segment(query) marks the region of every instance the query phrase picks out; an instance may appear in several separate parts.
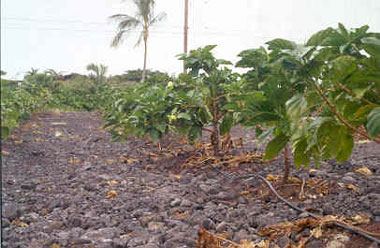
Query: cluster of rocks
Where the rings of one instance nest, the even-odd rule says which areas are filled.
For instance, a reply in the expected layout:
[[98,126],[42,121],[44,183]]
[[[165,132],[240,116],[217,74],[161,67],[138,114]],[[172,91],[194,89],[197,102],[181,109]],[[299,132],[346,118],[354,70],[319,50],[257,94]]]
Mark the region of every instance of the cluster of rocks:
[[[4,147],[11,153],[3,159],[2,212],[3,247],[50,247],[54,244],[58,244],[62,247],[145,247],[149,248],[196,247],[198,229],[202,227],[214,233],[228,233],[233,241],[245,240],[258,241],[264,239],[257,234],[261,227],[284,221],[293,221],[306,215],[295,211],[274,197],[250,200],[237,194],[247,186],[243,183],[235,185],[215,172],[199,171],[195,174],[184,171],[173,177],[170,171],[146,170],[146,164],[153,163],[142,156],[129,164],[119,162],[120,154],[127,153],[131,156],[141,151],[141,146],[149,149],[142,140],[131,144],[110,143],[109,135],[99,130],[100,121],[96,122],[91,114],[87,113],[70,114],[70,118],[63,116],[48,121],[64,121],[68,123],[65,127],[68,134],[84,138],[55,137],[43,118],[40,124],[42,133],[15,133],[19,135],[30,136],[30,142],[26,141],[20,145],[15,145],[10,141],[6,141]],[[327,196],[298,203],[302,207],[309,207],[323,214],[337,214],[350,216],[362,212],[376,221],[380,221],[380,181],[379,170],[380,159],[376,152],[380,147],[371,143],[365,145],[366,153],[360,152],[363,147],[358,147],[354,156],[356,161],[352,160],[343,165],[330,161],[318,170],[311,173],[301,170],[295,176],[317,177],[328,181],[357,185],[360,193],[344,188],[333,191]],[[280,160],[271,164],[259,165],[250,165],[252,170],[263,175],[281,173]],[[352,172],[357,168],[366,166],[374,173],[370,177]],[[45,145],[32,141],[38,136],[47,141]],[[322,241],[312,240],[310,247],[320,247]],[[283,238],[276,242],[281,247],[290,240]],[[118,194],[114,197],[106,197],[111,189]],[[290,238],[296,241],[301,236],[295,232]],[[86,142],[86,137],[90,137],[97,142]],[[78,158],[79,163],[71,162],[73,157]],[[307,229],[303,231],[306,235],[311,231]],[[253,185],[259,186],[261,182],[257,181]],[[365,158],[374,153],[371,159]]]

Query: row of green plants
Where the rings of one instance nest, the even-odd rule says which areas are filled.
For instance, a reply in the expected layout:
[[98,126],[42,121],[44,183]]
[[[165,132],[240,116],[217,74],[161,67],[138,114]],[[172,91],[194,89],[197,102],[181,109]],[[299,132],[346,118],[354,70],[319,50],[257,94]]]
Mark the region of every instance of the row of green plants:
[[41,85],[31,84],[17,85],[11,85],[5,80],[1,80],[1,139],[7,139],[10,134],[11,130],[16,127],[21,119],[28,118],[29,114],[37,111],[43,108],[48,103],[51,96],[50,92]]
[[125,140],[131,133],[138,136],[149,135],[155,143],[168,133],[177,133],[187,137],[192,142],[206,132],[210,133],[210,140],[215,156],[221,153],[221,136],[227,135],[232,127],[239,124],[248,128],[254,128],[259,140],[271,139],[266,146],[264,159],[270,159],[278,155],[281,151],[285,152],[285,181],[290,167],[290,148],[297,168],[302,165],[309,166],[312,160],[317,167],[322,159],[333,158],[342,163],[350,157],[354,144],[354,134],[380,143],[380,33],[368,32],[369,26],[349,30],[339,23],[338,28],[327,28],[312,35],[305,44],[298,44],[292,41],[281,39],[271,40],[261,47],[243,51],[238,55],[240,59],[235,66],[246,69],[247,73],[239,74],[232,72],[233,65],[228,61],[215,58],[212,52],[215,46],[208,46],[180,55],[179,59],[184,61],[188,72],[171,81],[164,81],[155,84],[143,83],[113,95],[113,100],[104,113],[107,125],[116,140]]
[[82,75],[76,75],[72,80],[63,81],[62,76],[52,70],[47,71],[43,73],[38,73],[38,70],[32,68],[26,75],[23,81],[14,81],[1,79],[1,139],[7,139],[11,133],[12,129],[18,126],[19,122],[27,118],[33,113],[39,111],[52,109],[69,110],[79,110],[90,111],[100,109],[106,104],[108,95],[112,94],[112,90],[108,85],[105,79],[104,74],[92,73],[88,76]]
[[[18,126],[19,122],[29,117],[29,115],[37,111],[52,109],[82,111],[86,111],[101,110],[107,106],[110,98],[111,100],[116,91],[123,91],[124,88],[141,81],[141,70],[136,70],[126,71],[125,74],[106,77],[107,67],[101,64],[96,64],[90,63],[86,68],[89,75],[83,75],[74,73],[65,75],[52,69],[41,72],[37,69],[33,68],[26,72],[23,81],[14,81],[1,78],[1,139],[7,139],[12,129]],[[165,73],[147,70],[147,81],[151,84],[169,80],[171,78]],[[1,71],[1,76],[5,76],[7,72]]]

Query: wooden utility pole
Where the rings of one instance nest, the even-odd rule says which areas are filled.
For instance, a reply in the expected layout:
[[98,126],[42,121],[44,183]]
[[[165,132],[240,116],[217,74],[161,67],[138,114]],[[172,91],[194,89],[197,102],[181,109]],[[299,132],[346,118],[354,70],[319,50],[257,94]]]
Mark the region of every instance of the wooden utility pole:
[[[188,6],[189,0],[185,0],[185,4],[184,23],[184,54],[187,54],[188,50]],[[183,73],[187,73],[187,71],[185,67],[185,60],[184,62],[183,69]]]

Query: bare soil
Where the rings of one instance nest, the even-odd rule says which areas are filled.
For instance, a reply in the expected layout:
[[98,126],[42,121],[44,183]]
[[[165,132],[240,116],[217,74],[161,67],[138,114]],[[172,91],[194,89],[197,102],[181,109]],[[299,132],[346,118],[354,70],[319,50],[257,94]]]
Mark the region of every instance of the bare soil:
[[[229,180],[210,167],[210,160],[196,165],[187,163],[202,156],[182,139],[173,135],[162,142],[162,151],[144,139],[131,138],[125,143],[111,142],[110,134],[105,130],[99,112],[51,112],[36,114],[14,131],[10,139],[2,142],[2,247],[165,247],[196,247],[198,229],[202,227],[213,233],[227,233],[230,240],[237,242],[244,239],[257,242],[268,238],[259,236],[260,228],[286,221],[294,221],[307,216],[289,207],[281,201],[260,181]],[[380,233],[380,145],[373,142],[359,141],[356,145],[351,159],[341,164],[332,160],[326,161],[316,170],[302,169],[292,172],[292,178],[288,185],[282,185],[280,178],[283,164],[281,156],[266,164],[254,159],[249,162],[232,164],[220,163],[219,169],[233,178],[251,173],[256,173],[268,178],[281,195],[299,206],[317,214],[353,217],[360,213],[370,218],[370,223],[361,225],[363,229],[373,233]],[[365,238],[338,228],[325,227],[322,238],[311,238],[304,247],[330,247],[332,241],[340,243],[341,247],[377,247]],[[228,158],[261,152],[252,132],[236,127],[232,133],[233,140],[244,141],[228,153]],[[310,235],[311,229],[306,229],[273,241],[279,248],[298,241],[301,236]],[[363,167],[369,168],[371,175],[364,175],[354,171]]]

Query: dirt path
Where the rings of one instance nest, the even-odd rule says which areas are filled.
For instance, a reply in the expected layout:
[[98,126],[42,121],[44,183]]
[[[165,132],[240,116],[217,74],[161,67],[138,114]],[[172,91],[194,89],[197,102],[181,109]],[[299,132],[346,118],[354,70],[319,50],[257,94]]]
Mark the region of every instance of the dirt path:
[[[196,247],[197,230],[201,226],[213,232],[227,232],[235,242],[243,239],[259,241],[258,228],[283,221],[292,221],[302,216],[271,195],[257,180],[251,188],[239,183],[233,184],[220,177],[214,170],[177,170],[179,162],[186,157],[186,144],[181,147],[181,153],[174,158],[167,154],[155,155],[157,147],[138,139],[131,139],[124,144],[110,141],[110,136],[102,127],[98,114],[85,112],[66,112],[38,114],[15,130],[11,138],[2,144],[2,211],[3,247],[166,247]],[[372,219],[371,231],[379,231],[380,213],[380,145],[371,142],[358,145],[351,160],[341,165],[331,161],[319,170],[309,173],[303,169],[294,175],[299,179],[312,180],[323,183],[330,192],[317,192],[316,189],[323,190],[322,186],[306,192],[310,196],[297,203],[319,214],[337,214],[349,216],[364,213]],[[265,176],[269,173],[276,175],[281,171],[279,160],[268,164],[252,163],[239,168],[240,172],[257,172]],[[289,199],[298,200],[299,186],[278,188]],[[367,247],[371,244],[358,236],[344,234],[361,245],[345,247]],[[364,165],[374,174],[366,176],[353,172]],[[320,247],[326,240],[310,240],[307,247]],[[349,184],[355,185],[359,192],[340,186]],[[238,130],[233,134],[244,137],[248,134]],[[250,140],[246,140],[248,149],[255,149]],[[280,240],[278,244],[281,248],[288,241]],[[299,236],[295,235],[289,238],[295,240]]]

